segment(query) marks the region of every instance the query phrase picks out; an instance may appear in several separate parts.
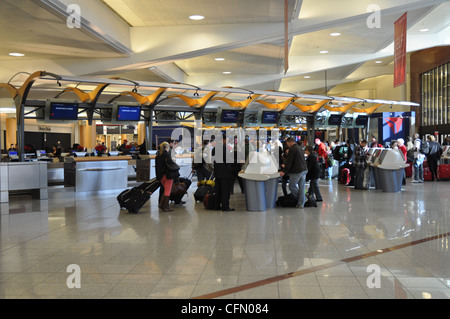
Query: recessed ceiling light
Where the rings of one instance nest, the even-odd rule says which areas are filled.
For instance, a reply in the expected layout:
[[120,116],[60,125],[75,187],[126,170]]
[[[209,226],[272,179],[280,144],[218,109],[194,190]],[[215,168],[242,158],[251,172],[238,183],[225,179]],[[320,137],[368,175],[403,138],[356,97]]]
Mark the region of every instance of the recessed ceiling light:
[[224,61],[225,59],[226,58],[222,58],[218,57],[220,58],[216,58],[213,60],[218,61]]
[[231,74],[231,72],[229,71],[224,71],[223,74]]
[[190,17],[189,15],[189,19],[194,20],[203,20],[205,17],[201,15],[191,15]]
[[22,57],[26,55],[22,53],[9,53],[10,56],[18,57]]
[[318,53],[324,54],[327,54],[328,52],[329,51],[323,50]]
[[308,79],[312,77],[307,75],[303,77],[306,79]]
[[332,32],[334,33],[330,33],[330,36],[337,37],[335,36],[339,36],[342,34],[338,32]]
[[374,62],[378,64],[382,63],[382,61],[378,60]]
[[426,32],[430,30],[431,29],[425,28],[418,30],[421,32]]

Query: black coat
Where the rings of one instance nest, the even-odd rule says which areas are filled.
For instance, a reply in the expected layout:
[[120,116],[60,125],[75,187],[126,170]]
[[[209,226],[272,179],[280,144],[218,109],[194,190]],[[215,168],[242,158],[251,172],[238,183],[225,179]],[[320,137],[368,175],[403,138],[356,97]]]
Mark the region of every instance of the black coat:
[[286,158],[284,162],[285,168],[284,166],[283,172],[287,175],[293,174],[297,174],[307,170],[307,167],[304,155],[304,151],[303,150],[299,145],[295,143],[294,145],[290,147]]
[[[212,151],[212,155],[214,159],[214,178],[234,178],[240,170],[241,165],[238,164],[236,159],[237,155],[236,152],[232,152],[227,149],[226,144],[222,143],[223,142],[218,142]],[[215,158],[216,154],[219,156],[218,148],[222,148],[222,159],[221,161]]]
[[308,174],[307,172],[306,180],[311,180],[318,179],[320,176],[321,171],[318,163],[318,159],[315,153],[311,153],[306,160],[308,169]]
[[169,164],[175,164],[172,159],[169,152],[165,151],[161,154],[159,154],[159,151],[155,158],[155,164],[156,180],[161,181],[163,177],[166,173],[166,162]]

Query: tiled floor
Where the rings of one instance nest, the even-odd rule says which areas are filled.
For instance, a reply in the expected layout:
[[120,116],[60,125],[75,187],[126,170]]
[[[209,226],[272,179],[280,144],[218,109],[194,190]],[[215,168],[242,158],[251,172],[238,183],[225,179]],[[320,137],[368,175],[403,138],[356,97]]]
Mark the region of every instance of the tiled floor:
[[[450,229],[450,182],[428,182],[416,185],[409,182],[401,193],[384,193],[380,191],[359,191],[333,182],[321,181],[320,186],[324,200],[318,208],[278,208],[260,212],[246,212],[245,196],[237,192],[231,197],[235,212],[208,211],[193,201],[194,186],[190,189],[186,204],[170,213],[159,212],[155,194],[137,216],[120,210],[115,198],[117,194],[77,195],[70,190],[57,187],[51,189],[48,200],[34,200],[28,195],[12,195],[10,203],[1,205],[0,264],[0,298],[255,298],[259,299],[320,298],[437,298],[446,299],[450,297],[450,254],[448,233]],[[80,267],[80,288],[69,288],[68,281],[74,273],[66,271],[72,263]]]

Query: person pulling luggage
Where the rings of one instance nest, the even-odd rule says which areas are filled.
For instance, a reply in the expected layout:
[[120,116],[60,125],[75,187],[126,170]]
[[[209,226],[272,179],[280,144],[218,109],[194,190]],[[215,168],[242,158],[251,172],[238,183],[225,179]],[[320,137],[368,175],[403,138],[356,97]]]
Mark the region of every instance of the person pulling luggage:
[[163,211],[168,212],[173,211],[169,206],[170,196],[174,179],[180,177],[179,170],[180,168],[173,160],[170,153],[171,148],[168,142],[164,142],[160,144],[158,152],[155,159],[155,166],[156,176],[157,180],[161,182],[160,195],[159,206]]

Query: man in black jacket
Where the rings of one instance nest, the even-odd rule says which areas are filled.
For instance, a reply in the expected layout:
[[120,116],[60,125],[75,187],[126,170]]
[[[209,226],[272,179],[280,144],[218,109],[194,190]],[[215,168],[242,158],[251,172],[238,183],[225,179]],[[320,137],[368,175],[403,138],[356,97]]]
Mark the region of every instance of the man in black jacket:
[[212,151],[212,156],[214,159],[214,166],[215,188],[216,193],[215,208],[216,210],[229,211],[234,211],[234,208],[230,208],[229,203],[231,189],[233,185],[234,177],[233,171],[234,159],[233,152],[230,153],[226,146],[226,138],[224,135],[222,142],[218,142]]
[[292,137],[286,138],[286,144],[289,148],[289,150],[285,161],[282,166],[282,170],[280,173],[281,176],[289,175],[289,188],[293,196],[298,199],[297,208],[303,208],[305,201],[305,186],[307,170],[307,167],[303,149],[298,145]]

